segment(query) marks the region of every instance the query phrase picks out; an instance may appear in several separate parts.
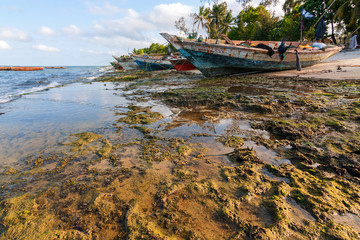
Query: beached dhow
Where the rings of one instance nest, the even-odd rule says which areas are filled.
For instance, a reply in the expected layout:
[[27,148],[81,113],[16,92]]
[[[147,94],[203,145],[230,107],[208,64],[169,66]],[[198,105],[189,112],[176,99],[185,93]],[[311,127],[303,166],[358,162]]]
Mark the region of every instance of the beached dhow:
[[173,69],[174,67],[168,59],[164,56],[160,56],[142,55],[132,55],[132,57],[142,70],[147,71],[153,71],[162,70]]
[[181,56],[174,55],[176,56],[174,56],[168,57],[168,59],[171,63],[176,69],[178,71],[182,71],[193,70],[197,68],[186,58]]
[[118,62],[114,61],[109,63],[114,67],[114,69],[118,70],[122,70],[123,68]]
[[[236,74],[248,72],[261,71],[273,71],[293,69],[297,69],[296,58],[296,53],[295,48],[289,48],[285,53],[281,54],[277,51],[278,42],[272,41],[252,41],[251,43],[242,41],[221,40],[207,39],[202,41],[185,39],[165,33],[160,34],[197,68],[207,77],[212,77]],[[342,50],[342,47],[329,45],[320,48],[298,48],[297,50],[303,67],[310,66],[328,58],[333,55]],[[300,42],[293,42],[291,46],[297,46]],[[288,47],[291,42],[285,42]],[[266,46],[270,47],[269,49],[263,48]]]
[[118,56],[113,56],[121,66],[124,70],[136,70],[140,69],[140,68],[136,62],[134,61],[132,57],[128,56],[116,57]]

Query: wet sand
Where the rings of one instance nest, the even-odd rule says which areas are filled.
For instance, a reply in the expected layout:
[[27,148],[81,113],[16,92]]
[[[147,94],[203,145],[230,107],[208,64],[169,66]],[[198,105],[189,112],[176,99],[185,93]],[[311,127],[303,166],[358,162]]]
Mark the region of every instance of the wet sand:
[[173,71],[151,73],[129,72],[109,73],[92,84],[67,86],[27,96],[2,109],[0,130],[7,135],[0,139],[2,163],[0,180],[1,196],[0,239],[307,239],[359,239],[360,173],[359,165],[360,139],[359,129],[360,97],[360,83],[355,78],[339,80],[306,78],[306,76],[294,77],[290,71],[266,75],[237,76],[212,79],[206,79],[199,73],[178,73]]

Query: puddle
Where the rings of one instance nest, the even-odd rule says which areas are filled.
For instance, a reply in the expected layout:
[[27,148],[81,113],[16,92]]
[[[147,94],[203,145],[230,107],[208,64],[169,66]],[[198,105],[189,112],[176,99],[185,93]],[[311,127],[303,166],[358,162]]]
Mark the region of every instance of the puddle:
[[189,110],[184,110],[179,113],[177,117],[181,119],[183,119],[196,122],[199,123],[204,123],[207,121],[208,117],[213,117],[217,116],[216,112],[209,110],[195,110],[187,111]]
[[168,117],[172,115],[173,115],[173,111],[168,107],[162,104],[160,104],[154,101],[151,100],[143,103],[135,104],[136,106],[143,107],[151,107],[151,111],[160,113],[163,117]]
[[157,173],[155,174],[162,175],[170,175],[172,170],[175,165],[173,162],[167,160],[163,160],[165,161],[157,162],[153,163],[152,169]]
[[277,166],[279,166],[282,164],[291,164],[291,161],[287,159],[279,159],[276,152],[273,151],[266,148],[265,146],[259,145],[252,141],[244,141],[244,146],[243,144],[242,148],[250,148],[254,149],[258,158],[264,162],[269,164],[273,164]]
[[57,166],[59,164],[56,162],[52,162],[54,163],[51,163],[44,165],[42,169],[46,171],[54,170]]
[[322,165],[318,163],[315,163],[311,165],[307,165],[310,167],[315,168],[317,168]]
[[292,215],[291,219],[296,222],[303,225],[304,224],[303,220],[307,220],[309,221],[316,222],[316,219],[307,211],[298,204],[295,200],[291,198],[287,198],[286,200],[287,202],[291,207],[289,211],[290,215]]
[[95,165],[90,165],[89,168],[91,170],[104,170],[111,169],[112,167],[112,166],[106,158],[105,160],[103,160],[94,164]]
[[191,143],[196,144],[200,143],[201,144],[200,147],[205,148],[206,148],[205,156],[206,155],[222,155],[227,154],[233,151],[234,150],[233,148],[224,146],[223,144],[217,141],[216,140],[214,137],[194,137],[188,142]]
[[285,182],[289,184],[290,182],[290,180],[288,178],[278,177],[273,174],[266,169],[261,169],[260,172],[262,174],[269,177],[272,180],[281,181]]
[[334,222],[339,223],[337,224],[342,224],[353,228],[357,231],[360,231],[360,217],[352,213],[347,213],[343,215],[334,215],[334,219],[333,217]]
[[139,155],[139,146],[135,145],[130,145],[132,146],[126,146],[115,152],[117,154],[120,156],[120,161],[122,166],[126,168],[140,167],[142,164],[137,156]]

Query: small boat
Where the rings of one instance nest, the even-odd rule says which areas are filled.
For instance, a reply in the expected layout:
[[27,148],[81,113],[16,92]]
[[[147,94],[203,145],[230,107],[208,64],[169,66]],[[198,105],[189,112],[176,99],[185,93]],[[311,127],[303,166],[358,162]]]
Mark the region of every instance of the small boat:
[[[290,48],[281,56],[277,51],[276,45],[279,43],[272,41],[252,41],[250,46],[243,41],[220,40],[208,39],[201,41],[187,39],[183,39],[179,37],[165,33],[160,34],[197,68],[207,77],[212,77],[259,71],[275,71],[293,69],[297,69],[295,48]],[[305,67],[313,65],[332,56],[343,49],[343,47],[328,45],[321,49],[317,48],[298,48],[297,50],[300,60],[302,66]],[[254,47],[260,43],[273,49],[274,54],[270,57],[269,50]],[[297,46],[300,42],[284,42],[288,46]]]
[[187,59],[188,58],[177,56],[172,56],[168,58],[168,59],[171,63],[176,69],[178,71],[182,71],[193,70],[197,68]]
[[134,61],[132,57],[119,57],[113,56],[117,61],[123,68],[125,70],[136,70],[140,69],[139,65]]
[[174,67],[168,59],[164,56],[154,56],[146,55],[142,56],[138,55],[132,55],[132,57],[142,70],[149,71],[166,70],[170,69],[174,69]]
[[44,67],[47,69],[66,69],[66,67]]
[[114,67],[114,69],[118,70],[122,70],[123,68],[118,62],[114,61],[109,63]]
[[8,66],[10,67],[0,67],[0,71],[37,71],[45,69],[42,67],[26,67],[14,66],[16,67],[12,66]]

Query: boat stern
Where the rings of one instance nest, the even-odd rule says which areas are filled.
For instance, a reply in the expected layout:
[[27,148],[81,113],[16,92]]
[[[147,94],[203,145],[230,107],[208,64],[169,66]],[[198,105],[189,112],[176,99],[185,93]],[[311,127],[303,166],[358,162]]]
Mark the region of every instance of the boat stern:
[[161,33],[159,34],[163,37],[172,45],[178,50],[182,48],[181,40],[175,35],[173,35],[166,33]]

